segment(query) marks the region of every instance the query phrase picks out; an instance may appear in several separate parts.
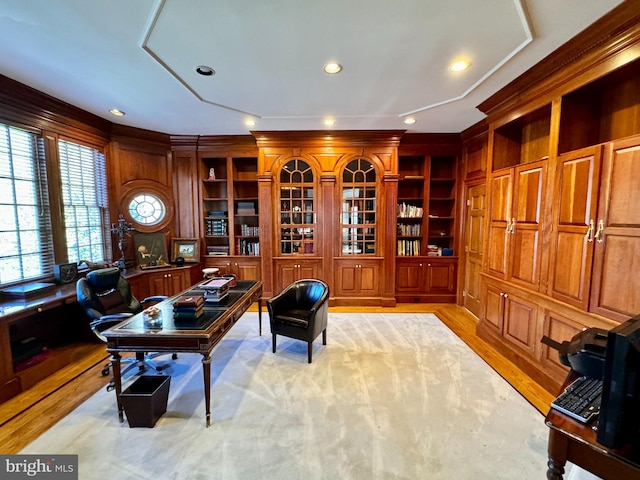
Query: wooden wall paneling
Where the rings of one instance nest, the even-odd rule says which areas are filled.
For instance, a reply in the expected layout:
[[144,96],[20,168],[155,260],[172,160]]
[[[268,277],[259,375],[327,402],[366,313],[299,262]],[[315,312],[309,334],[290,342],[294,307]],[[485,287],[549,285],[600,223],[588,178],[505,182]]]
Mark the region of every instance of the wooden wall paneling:
[[259,208],[260,238],[261,278],[263,285],[263,298],[269,298],[273,296],[277,293],[274,289],[274,271],[273,254],[275,246],[273,242],[275,234],[273,220],[275,213],[275,208],[273,200],[274,188],[274,183],[273,178],[270,172],[265,173],[260,170],[263,159],[261,155],[258,158],[258,194],[260,209]]
[[320,230],[318,251],[317,255],[322,258],[322,279],[329,285],[330,291],[330,297],[336,296],[336,286],[333,275],[334,269],[334,260],[338,255],[335,250],[340,243],[335,241],[335,236],[337,221],[336,213],[338,208],[335,203],[337,199],[335,194],[337,181],[335,172],[323,172],[320,178],[320,207],[318,223]]
[[[201,218],[203,214],[200,200],[201,196],[201,178],[199,174],[198,162],[195,152],[173,151],[174,177],[174,199],[176,212],[180,212],[176,216],[176,225],[175,229],[177,237],[193,237],[202,238],[204,235],[204,226]],[[206,252],[201,250],[202,254],[206,254]]]
[[[396,210],[396,206],[398,202],[398,180],[399,176],[396,174],[386,174],[383,178],[381,186],[384,193],[383,203],[384,207],[384,216],[381,223],[384,223],[384,232],[379,232],[380,235],[384,234],[382,253],[383,258],[388,259],[395,259],[396,251],[396,245],[395,236],[397,225]],[[385,262],[385,267],[384,276],[381,278],[383,291],[383,306],[394,306],[396,289],[395,281],[389,281],[388,279],[396,279],[396,261]]]

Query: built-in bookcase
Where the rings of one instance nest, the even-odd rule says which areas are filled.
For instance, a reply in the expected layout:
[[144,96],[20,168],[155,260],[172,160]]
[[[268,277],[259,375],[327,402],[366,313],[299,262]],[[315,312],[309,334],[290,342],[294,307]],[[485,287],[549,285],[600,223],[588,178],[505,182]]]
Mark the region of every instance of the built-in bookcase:
[[456,185],[456,158],[452,156],[400,156],[399,168],[396,244],[397,242],[397,256],[424,256],[453,255],[455,231]]
[[257,157],[206,157],[201,159],[202,171],[202,193],[205,247],[203,254],[210,256],[256,256],[260,254],[260,245],[259,238],[260,232],[259,217],[257,170]]

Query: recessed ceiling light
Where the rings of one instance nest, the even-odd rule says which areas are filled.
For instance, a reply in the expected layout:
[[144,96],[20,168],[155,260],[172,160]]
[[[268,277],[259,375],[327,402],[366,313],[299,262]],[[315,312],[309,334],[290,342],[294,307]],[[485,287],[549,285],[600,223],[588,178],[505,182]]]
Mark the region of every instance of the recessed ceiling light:
[[331,118],[328,118],[324,120],[324,124],[327,126],[331,126],[335,125],[335,120]]
[[324,71],[329,74],[336,74],[340,72],[342,70],[342,66],[337,63],[333,62],[331,63],[327,63],[323,68]]
[[196,67],[196,72],[201,75],[206,76],[211,76],[215,74],[215,70],[213,68],[206,66],[203,65]]
[[125,112],[122,111],[118,109],[114,108],[113,108],[109,110],[110,113],[116,116],[117,116],[121,117],[125,115]]
[[255,122],[256,123],[254,119],[248,119],[244,122],[246,126],[255,126]]
[[404,123],[409,125],[412,124],[416,123],[416,119],[412,117],[408,117],[404,119]]
[[470,67],[470,62],[465,60],[458,60],[451,64],[450,69],[451,71],[456,72],[463,71]]

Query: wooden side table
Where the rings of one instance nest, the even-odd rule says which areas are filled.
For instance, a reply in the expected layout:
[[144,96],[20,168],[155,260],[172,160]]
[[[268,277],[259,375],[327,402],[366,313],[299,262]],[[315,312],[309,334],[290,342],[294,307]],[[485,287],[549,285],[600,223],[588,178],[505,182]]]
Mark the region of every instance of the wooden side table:
[[[630,479],[640,479],[640,452],[634,451],[628,446],[615,450],[604,447],[596,441],[596,432],[595,427],[597,423],[585,425],[554,409],[550,409],[545,421],[546,425],[550,428],[548,444],[548,463],[547,480],[563,480],[565,463],[568,461],[606,480]],[[576,378],[576,374],[571,372],[565,382],[563,389]]]

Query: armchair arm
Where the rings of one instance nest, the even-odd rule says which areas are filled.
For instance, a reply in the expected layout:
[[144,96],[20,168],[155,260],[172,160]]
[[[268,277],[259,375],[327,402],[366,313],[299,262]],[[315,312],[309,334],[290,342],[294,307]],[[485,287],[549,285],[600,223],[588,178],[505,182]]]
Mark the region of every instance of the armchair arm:
[[167,299],[169,297],[165,295],[153,295],[155,296],[151,296],[147,297],[140,301],[140,303],[144,305],[145,304],[151,302],[159,302]]
[[94,330],[103,327],[102,330],[107,328],[112,325],[119,323],[123,320],[132,316],[132,313],[122,312],[124,313],[112,314],[103,316],[97,319],[90,322],[90,327]]

